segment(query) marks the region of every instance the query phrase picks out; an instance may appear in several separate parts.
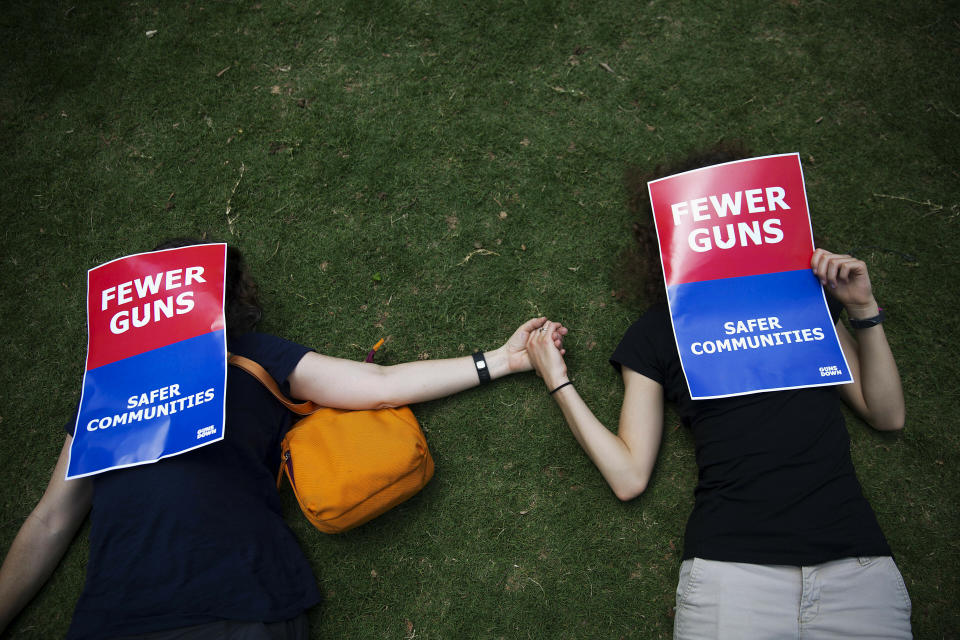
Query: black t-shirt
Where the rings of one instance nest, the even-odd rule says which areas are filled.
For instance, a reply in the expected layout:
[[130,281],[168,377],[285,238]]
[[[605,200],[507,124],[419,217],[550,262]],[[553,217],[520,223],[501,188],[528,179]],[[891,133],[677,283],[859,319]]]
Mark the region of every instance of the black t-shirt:
[[[292,422],[290,415],[254,377],[234,367],[228,367],[225,436],[222,441],[154,463],[93,475],[94,491],[91,515],[90,550],[85,587],[76,607],[68,637],[73,640],[152,632],[211,622],[221,619],[272,622],[293,618],[320,601],[320,594],[310,566],[283,518],[276,483],[281,439]],[[308,348],[267,334],[250,333],[228,341],[229,351],[258,361],[287,392],[287,378]]]
[[771,392],[708,400],[691,400],[665,303],[653,307],[629,328],[610,359],[615,367],[625,366],[663,385],[666,400],[673,403],[684,425],[693,431],[699,476],[694,508],[687,525],[683,557],[762,564],[810,565],[844,557],[892,554],[855,475],[839,394],[835,386]]

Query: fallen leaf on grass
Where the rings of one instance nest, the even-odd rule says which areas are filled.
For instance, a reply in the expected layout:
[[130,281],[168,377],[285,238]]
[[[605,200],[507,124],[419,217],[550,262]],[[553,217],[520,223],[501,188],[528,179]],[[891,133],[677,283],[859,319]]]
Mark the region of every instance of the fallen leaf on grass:
[[611,67],[606,63],[600,61],[599,65],[602,69],[612,74],[616,74],[615,73]]

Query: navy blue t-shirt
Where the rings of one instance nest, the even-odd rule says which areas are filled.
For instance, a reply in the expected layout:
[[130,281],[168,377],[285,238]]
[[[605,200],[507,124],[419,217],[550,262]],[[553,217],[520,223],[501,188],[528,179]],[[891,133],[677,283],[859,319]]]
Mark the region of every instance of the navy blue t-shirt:
[[[615,367],[625,366],[663,385],[666,400],[672,402],[684,425],[691,429],[699,474],[694,509],[688,521],[684,541],[683,559],[696,557],[721,561],[804,566],[846,557],[892,555],[856,477],[838,389],[833,386],[760,393],[720,399],[691,400],[665,303],[654,306],[629,328],[610,359]],[[835,321],[840,308],[832,304]]]
[[[282,515],[276,483],[281,439],[291,425],[291,415],[255,378],[235,367],[228,367],[225,436],[222,441],[154,463],[93,475],[94,494],[91,514],[90,553],[85,586],[76,607],[67,638],[74,640],[151,632],[211,622],[221,619],[274,622],[293,618],[320,601],[320,593],[310,566]],[[228,350],[259,362],[287,392],[287,378],[308,348],[267,334],[249,333],[228,341]]]

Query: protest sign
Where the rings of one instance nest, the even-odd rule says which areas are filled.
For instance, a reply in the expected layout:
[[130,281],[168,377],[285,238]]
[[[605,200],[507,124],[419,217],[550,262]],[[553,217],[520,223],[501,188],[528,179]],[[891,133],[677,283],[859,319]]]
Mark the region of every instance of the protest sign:
[[757,392],[853,382],[820,284],[809,266],[814,248],[800,157],[795,153],[737,161],[682,173],[648,183],[658,237],[674,335],[692,399],[725,397]]
[[86,368],[66,479],[149,463],[223,439],[226,377],[226,343],[224,309],[226,244],[206,244],[138,254],[112,261],[88,271],[87,299],[88,341]]

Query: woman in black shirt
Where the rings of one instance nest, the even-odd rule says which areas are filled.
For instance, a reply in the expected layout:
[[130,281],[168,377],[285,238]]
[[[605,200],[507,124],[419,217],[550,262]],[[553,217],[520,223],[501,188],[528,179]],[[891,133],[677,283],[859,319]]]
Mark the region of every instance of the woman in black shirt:
[[527,353],[559,406],[573,434],[619,499],[631,500],[645,491],[660,447],[665,401],[671,402],[694,436],[699,477],[694,508],[687,525],[674,628],[675,638],[851,638],[910,637],[910,601],[887,544],[855,476],[840,402],[844,402],[874,428],[886,431],[904,428],[904,401],[899,375],[882,326],[882,313],[874,296],[865,262],[819,249],[811,255],[810,267],[838,308],[845,308],[857,335],[836,323],[840,343],[854,379],[852,384],[762,393],[720,399],[691,400],[665,303],[655,305],[628,330],[610,360],[623,376],[625,391],[617,434],[599,422],[569,381],[563,355],[550,341],[551,322],[530,336]]

